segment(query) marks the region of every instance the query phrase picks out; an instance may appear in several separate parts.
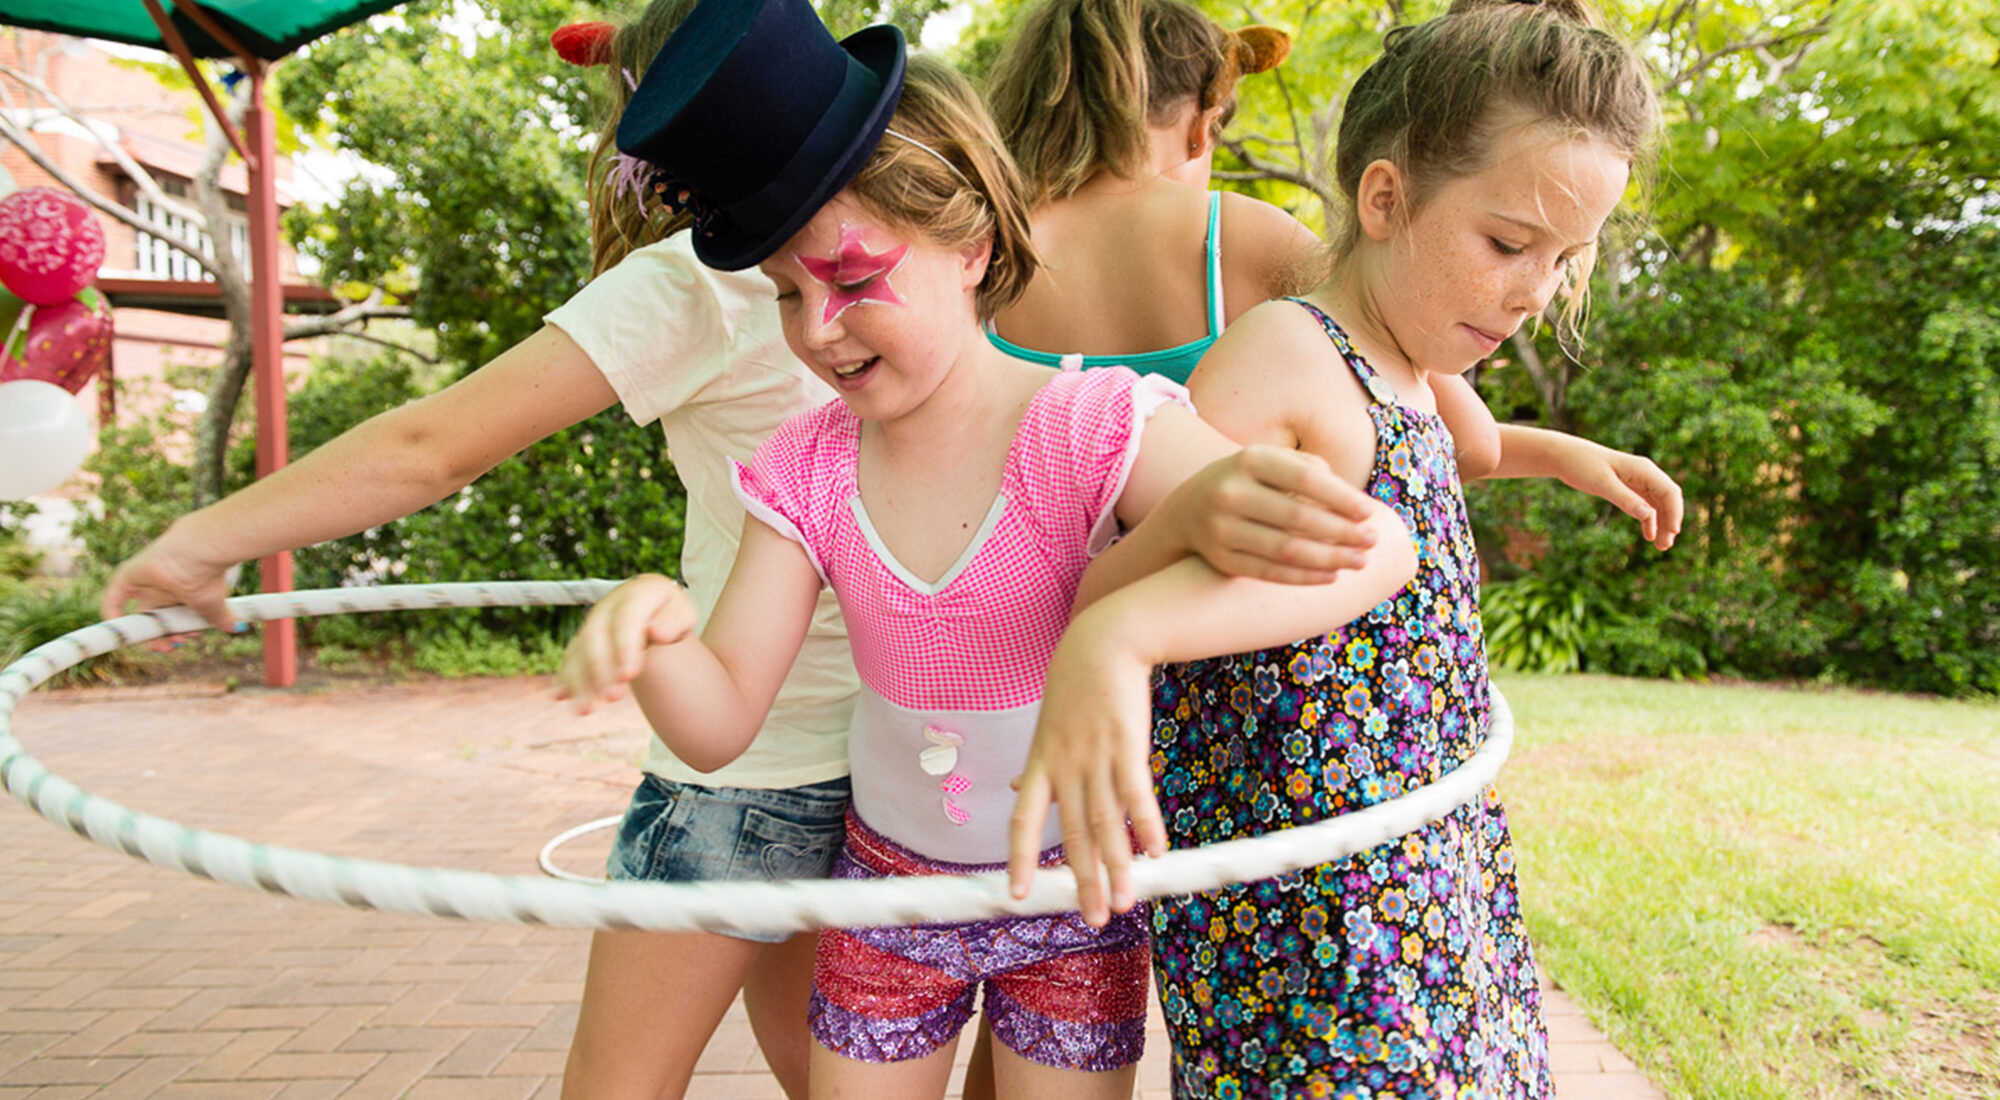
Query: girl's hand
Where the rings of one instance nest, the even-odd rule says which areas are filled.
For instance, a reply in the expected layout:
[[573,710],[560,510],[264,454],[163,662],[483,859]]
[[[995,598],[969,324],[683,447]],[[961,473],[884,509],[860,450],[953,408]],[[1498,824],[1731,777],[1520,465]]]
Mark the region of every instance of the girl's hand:
[[558,700],[575,699],[577,714],[588,714],[598,702],[614,702],[623,698],[630,683],[642,673],[648,648],[679,643],[692,635],[696,618],[695,607],[680,586],[661,574],[645,574],[629,579],[595,604],[568,646],[557,679],[555,696]]
[[1374,539],[1364,525],[1370,497],[1360,489],[1334,474],[1322,458],[1306,452],[1267,445],[1252,445],[1213,462],[1183,482],[1148,520],[1171,524],[1181,532],[1186,545],[1222,574],[1290,584],[1326,584],[1340,571],[1360,568]]
[[166,532],[116,569],[100,600],[100,615],[105,619],[117,618],[134,609],[144,610],[185,604],[218,629],[233,630],[237,619],[227,608],[227,564],[217,565],[200,556],[172,526]]
[[1078,907],[1087,923],[1100,928],[1114,911],[1126,912],[1138,901],[1130,882],[1134,834],[1147,855],[1164,853],[1168,841],[1151,782],[1150,661],[1118,646],[1104,616],[1085,611],[1073,621],[1050,661],[1038,723],[1024,771],[1014,783],[1019,795],[1011,822],[1009,873],[1013,895],[1025,897],[1037,866],[1044,826],[1051,804],[1060,807],[1063,848],[1078,884]]
[[1611,502],[1639,522],[1643,537],[1661,551],[1669,550],[1681,530],[1684,512],[1683,494],[1679,485],[1650,459],[1579,439],[1582,447],[1569,449],[1558,476],[1568,486]]

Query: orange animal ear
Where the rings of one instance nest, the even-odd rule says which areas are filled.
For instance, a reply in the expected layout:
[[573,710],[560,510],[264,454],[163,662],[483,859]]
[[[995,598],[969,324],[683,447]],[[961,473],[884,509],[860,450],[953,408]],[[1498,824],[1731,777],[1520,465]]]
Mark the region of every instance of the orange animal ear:
[[611,61],[611,42],[617,29],[609,22],[580,22],[563,26],[551,33],[551,43],[560,57],[572,64],[583,66],[593,66]]
[[1238,45],[1238,64],[1244,74],[1260,73],[1275,68],[1285,60],[1291,48],[1291,39],[1285,31],[1265,25],[1252,25],[1235,32]]

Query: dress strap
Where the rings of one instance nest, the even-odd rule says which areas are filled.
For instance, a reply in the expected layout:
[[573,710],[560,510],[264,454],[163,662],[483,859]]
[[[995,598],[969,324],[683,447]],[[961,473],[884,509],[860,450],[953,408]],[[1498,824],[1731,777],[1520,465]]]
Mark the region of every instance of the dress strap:
[[1220,212],[1221,192],[1215,191],[1209,193],[1209,211],[1206,241],[1206,279],[1208,324],[1207,333],[1211,339],[1219,337],[1223,330],[1225,321],[1220,258]]
[[1400,404],[1393,386],[1385,379],[1355,350],[1347,333],[1328,315],[1311,302],[1299,297],[1291,297],[1290,300],[1301,306],[1314,316],[1370,396],[1377,403],[1394,407]]

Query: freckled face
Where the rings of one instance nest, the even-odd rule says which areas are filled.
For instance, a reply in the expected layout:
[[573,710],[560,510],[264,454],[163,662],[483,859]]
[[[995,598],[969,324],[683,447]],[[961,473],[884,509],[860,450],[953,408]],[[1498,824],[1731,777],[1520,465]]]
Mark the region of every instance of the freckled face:
[[791,350],[866,418],[888,416],[921,402],[944,376],[967,332],[977,330],[968,286],[961,273],[963,254],[931,245],[911,232],[887,224],[842,195],[834,199],[760,268],[776,283],[782,325]]
[[1458,374],[1491,355],[1525,320],[1540,313],[1563,285],[1572,265],[1592,249],[1604,223],[1623,193],[1630,165],[1616,150],[1593,138],[1578,139],[1543,126],[1531,125],[1500,133],[1498,157],[1482,171],[1441,184],[1422,202],[1391,244],[1377,297],[1384,319],[1413,365],[1423,370]]

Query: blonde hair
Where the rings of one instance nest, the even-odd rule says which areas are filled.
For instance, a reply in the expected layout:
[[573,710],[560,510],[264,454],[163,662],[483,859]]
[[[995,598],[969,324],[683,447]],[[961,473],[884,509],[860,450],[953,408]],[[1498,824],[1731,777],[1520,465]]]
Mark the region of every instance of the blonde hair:
[[1144,171],[1150,151],[1150,126],[1167,124],[1191,102],[1199,109],[1225,106],[1217,133],[1233,111],[1235,86],[1242,76],[1276,67],[1289,50],[1289,36],[1268,26],[1229,32],[1182,0],[1045,0],[1020,23],[996,60],[986,88],[994,117],[1025,177],[1031,206],[1066,197],[1102,169],[1128,178]]
[[635,19],[619,27],[609,41],[607,63],[598,66],[605,74],[597,98],[596,143],[586,166],[593,276],[611,268],[631,252],[689,227],[690,215],[673,213],[657,202],[646,202],[637,188],[621,185],[616,137],[617,126],[636,85],[663,44],[693,11],[698,0],[653,0]]
[[889,128],[867,164],[846,187],[849,194],[872,212],[941,246],[952,249],[984,240],[991,242],[990,259],[974,303],[981,320],[987,319],[1014,302],[1027,287],[1040,263],[1031,238],[1021,179],[978,95],[954,68],[934,58],[913,55],[908,61],[903,91]]
[[[1493,160],[1496,141],[1521,120],[1554,125],[1603,142],[1636,164],[1661,126],[1659,108],[1646,66],[1630,46],[1603,28],[1596,11],[1582,0],[1457,0],[1446,13],[1419,25],[1394,28],[1385,38],[1383,55],[1359,77],[1348,97],[1338,135],[1334,177],[1350,206],[1332,238],[1337,259],[1350,253],[1359,239],[1358,215],[1353,208],[1365,169],[1380,159],[1394,164],[1410,182],[1412,208],[1441,184],[1479,172]],[[1586,251],[1565,288],[1564,322],[1573,331],[1584,309],[1588,276],[1595,254]]]

